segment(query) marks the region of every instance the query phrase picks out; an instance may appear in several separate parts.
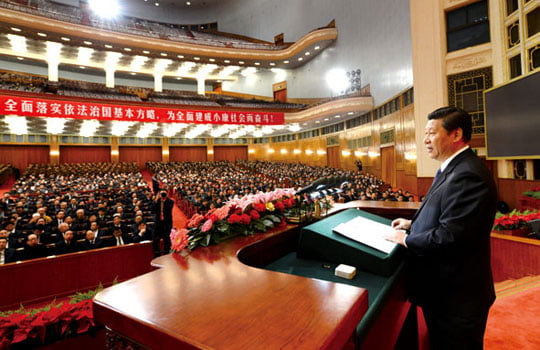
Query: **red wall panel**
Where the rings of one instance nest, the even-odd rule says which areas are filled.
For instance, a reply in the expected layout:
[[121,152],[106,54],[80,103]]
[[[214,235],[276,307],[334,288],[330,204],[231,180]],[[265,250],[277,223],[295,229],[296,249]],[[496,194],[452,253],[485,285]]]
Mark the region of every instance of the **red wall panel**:
[[205,146],[200,147],[169,147],[169,160],[172,162],[202,162],[207,161],[207,150]]
[[214,146],[214,160],[216,161],[227,160],[233,162],[237,160],[247,160],[248,158],[247,146]]
[[136,162],[140,168],[145,168],[145,163],[148,161],[162,162],[162,152],[161,147],[153,147],[131,146],[125,146],[123,147],[119,147],[119,158],[120,162]]
[[36,146],[2,145],[0,147],[0,164],[10,163],[22,171],[31,163],[48,164],[49,162],[49,146]]
[[71,163],[94,162],[111,162],[110,146],[60,146],[60,163]]

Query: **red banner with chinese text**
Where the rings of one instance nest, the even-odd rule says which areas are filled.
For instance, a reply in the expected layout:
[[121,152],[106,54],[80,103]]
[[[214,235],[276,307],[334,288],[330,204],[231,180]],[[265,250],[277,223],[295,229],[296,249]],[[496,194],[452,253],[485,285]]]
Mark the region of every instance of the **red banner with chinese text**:
[[17,96],[0,95],[0,114],[36,117],[53,117],[79,119],[112,120],[125,121],[150,122],[209,124],[233,124],[256,125],[279,125],[284,124],[284,113],[280,112],[206,110],[152,107],[147,107],[135,105],[116,105],[96,103],[67,101],[38,98],[29,98]]

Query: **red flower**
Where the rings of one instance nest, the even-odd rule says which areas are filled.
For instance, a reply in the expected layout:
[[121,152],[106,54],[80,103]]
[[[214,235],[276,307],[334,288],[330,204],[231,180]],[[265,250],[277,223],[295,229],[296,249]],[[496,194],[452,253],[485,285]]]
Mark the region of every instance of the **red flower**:
[[257,212],[261,213],[266,211],[266,207],[265,204],[261,203],[256,203],[255,205],[254,203],[254,208]]
[[198,227],[205,218],[203,215],[196,213],[198,214],[194,214],[188,222],[186,226],[190,228],[194,228]]
[[247,214],[242,214],[240,217],[240,221],[238,221],[242,224],[247,225],[251,222],[251,216]]
[[219,220],[218,216],[215,214],[211,214],[209,217],[209,218],[212,222],[213,223],[214,223]]
[[260,219],[260,215],[259,215],[258,211],[253,209],[253,210],[250,211],[249,214],[253,220],[256,220]]
[[281,212],[285,209],[285,207],[282,201],[277,201],[274,205],[276,209],[277,210]]
[[234,224],[240,222],[241,218],[241,216],[235,213],[230,216],[227,221],[228,221],[229,224]]

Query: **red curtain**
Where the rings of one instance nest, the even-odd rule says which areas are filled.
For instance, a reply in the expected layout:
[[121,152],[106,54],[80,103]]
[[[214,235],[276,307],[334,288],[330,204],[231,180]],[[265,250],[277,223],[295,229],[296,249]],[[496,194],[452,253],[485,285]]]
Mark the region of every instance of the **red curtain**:
[[108,146],[60,146],[60,163],[71,163],[94,162],[111,162],[110,147]]
[[11,164],[22,171],[31,163],[48,164],[50,160],[49,155],[49,146],[34,146],[2,145],[0,147],[0,164],[12,163]]
[[248,153],[247,146],[214,146],[214,160],[216,161],[227,160],[233,162],[237,160],[248,160]]
[[119,147],[119,158],[120,162],[136,162],[142,170],[145,168],[145,164],[147,161],[162,162],[162,152],[161,147],[152,147],[130,146],[125,146],[123,147]]
[[169,147],[169,160],[172,162],[202,162],[207,161],[207,150],[204,146],[202,147]]

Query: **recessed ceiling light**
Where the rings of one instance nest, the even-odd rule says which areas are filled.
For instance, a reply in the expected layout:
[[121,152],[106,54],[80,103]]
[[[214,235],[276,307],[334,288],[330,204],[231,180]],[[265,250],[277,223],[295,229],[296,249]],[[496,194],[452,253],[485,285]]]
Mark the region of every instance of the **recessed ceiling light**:
[[147,50],[145,50],[141,51],[145,54],[149,54],[151,52]]
[[318,120],[314,122],[317,123],[317,124],[321,122]]
[[87,68],[84,66],[79,66],[79,68],[84,70],[85,69]]
[[259,62],[255,62],[254,65],[258,65],[257,66],[261,64]]
[[47,34],[46,33],[38,32],[37,35],[41,37],[47,37]]
[[307,126],[309,124],[307,123],[303,123],[303,126]]
[[198,61],[199,59],[200,61],[200,57],[194,57],[193,59]]
[[340,118],[342,116],[338,115],[333,116],[336,118]]
[[155,6],[159,6],[159,3],[157,2],[156,1]]
[[107,48],[110,48],[108,49],[112,48],[112,45],[107,44],[103,45]]
[[71,39],[67,37],[61,37],[61,40],[66,41],[70,41]]
[[242,61],[237,62],[240,64],[244,64],[246,62]]
[[92,42],[90,41],[83,41],[84,44],[88,45],[92,45]]
[[124,48],[124,51],[130,52],[133,50],[130,48]]
[[177,55],[177,58],[183,59],[185,57],[182,55]]
[[299,61],[303,61],[303,57],[299,57],[298,60]]
[[190,6],[191,4],[190,0],[189,2],[188,0],[186,3],[187,6]]
[[328,121],[330,119],[328,118],[324,118],[324,121]]
[[224,60],[224,63],[228,63],[226,64],[230,63],[230,60],[226,59],[228,60]]
[[289,60],[286,60],[282,63],[287,64],[289,63]]
[[21,32],[22,30],[22,29],[15,27],[11,27],[11,30],[18,32]]
[[275,63],[274,62],[270,62],[269,65],[271,66],[275,66]]
[[310,54],[309,50],[308,52],[305,52],[306,57],[307,56],[311,55]]
[[167,55],[168,54],[163,52],[159,54],[162,55],[160,56],[166,57]]
[[181,80],[183,78],[179,77],[176,77],[176,80]]
[[17,60],[24,60],[24,58],[22,57],[17,57]]
[[353,112],[348,112],[347,114],[349,115],[353,115],[355,113]]
[[211,62],[215,62],[215,59],[214,58],[210,58],[209,61]]
[[313,49],[315,50],[319,50],[320,48],[320,46],[317,46]]
[[136,75],[138,73],[134,72],[131,72],[128,74],[132,75]]

